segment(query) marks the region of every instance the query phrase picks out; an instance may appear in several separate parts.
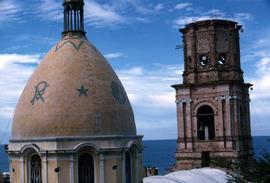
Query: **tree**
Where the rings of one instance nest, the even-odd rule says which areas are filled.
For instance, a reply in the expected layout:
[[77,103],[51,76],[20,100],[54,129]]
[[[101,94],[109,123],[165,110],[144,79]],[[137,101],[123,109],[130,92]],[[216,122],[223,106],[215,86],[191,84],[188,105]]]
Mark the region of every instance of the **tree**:
[[229,175],[228,178],[228,183],[246,183],[250,182],[255,183],[270,183],[270,153],[268,152],[263,152],[260,157],[259,157],[255,160],[251,162],[247,160],[236,161],[220,157],[216,158],[214,158],[211,162],[215,167],[219,167],[225,169]]

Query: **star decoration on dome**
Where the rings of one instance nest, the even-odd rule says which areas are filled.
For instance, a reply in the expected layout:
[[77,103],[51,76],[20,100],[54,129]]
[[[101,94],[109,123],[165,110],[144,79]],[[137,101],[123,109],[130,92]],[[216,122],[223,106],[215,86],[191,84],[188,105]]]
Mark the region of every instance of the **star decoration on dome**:
[[87,94],[88,90],[88,89],[83,86],[85,85],[80,85],[82,86],[78,89],[77,89],[79,92],[79,97],[83,95],[88,96]]

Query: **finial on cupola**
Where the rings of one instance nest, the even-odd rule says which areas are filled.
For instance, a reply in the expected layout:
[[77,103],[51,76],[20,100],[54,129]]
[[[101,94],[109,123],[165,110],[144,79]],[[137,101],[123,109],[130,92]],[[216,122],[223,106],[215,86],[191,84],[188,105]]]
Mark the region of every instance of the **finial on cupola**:
[[83,7],[84,5],[84,1],[82,0],[64,0],[63,7],[64,5],[64,30],[62,34],[64,36],[68,34],[74,35],[72,34],[78,34],[85,35],[84,26],[84,11]]

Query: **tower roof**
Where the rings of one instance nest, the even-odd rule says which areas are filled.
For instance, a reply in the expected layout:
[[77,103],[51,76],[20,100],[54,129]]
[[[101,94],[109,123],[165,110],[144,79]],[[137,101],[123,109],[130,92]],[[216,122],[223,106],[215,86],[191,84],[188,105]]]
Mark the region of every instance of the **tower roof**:
[[208,20],[203,20],[192,22],[186,25],[185,26],[184,28],[180,29],[180,32],[184,32],[183,33],[188,30],[192,28],[203,26],[216,25],[221,25],[225,26],[234,27],[239,30],[243,27],[237,23],[237,22],[225,19],[206,19]]
[[238,23],[233,21],[220,19],[211,19],[207,20],[198,21],[185,25],[184,29],[179,29],[183,36],[184,60],[184,65],[183,80],[184,84],[209,84],[227,82],[234,82],[243,83],[243,72],[241,69],[240,58],[239,33],[241,30],[241,25],[238,25]]

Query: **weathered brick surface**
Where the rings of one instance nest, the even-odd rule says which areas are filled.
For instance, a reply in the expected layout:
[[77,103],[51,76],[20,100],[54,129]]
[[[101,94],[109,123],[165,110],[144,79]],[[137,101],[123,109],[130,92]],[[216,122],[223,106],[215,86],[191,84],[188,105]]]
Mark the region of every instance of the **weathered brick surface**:
[[[252,148],[250,128],[249,93],[250,84],[244,84],[243,75],[240,64],[239,35],[240,26],[235,22],[220,20],[209,20],[192,23],[180,30],[183,34],[184,48],[184,61],[185,69],[183,75],[183,84],[172,86],[176,89],[178,136],[178,143],[176,155],[176,164],[175,169],[187,169],[201,166],[202,160],[202,152],[209,152],[210,159],[217,156],[239,159],[246,157],[252,157]],[[198,137],[198,109],[205,105],[210,106],[214,112],[214,128],[215,138],[212,140],[200,140]],[[202,54],[207,55],[208,61],[206,65],[201,65],[199,59]],[[218,62],[220,55],[225,55],[225,61],[223,65]]]

